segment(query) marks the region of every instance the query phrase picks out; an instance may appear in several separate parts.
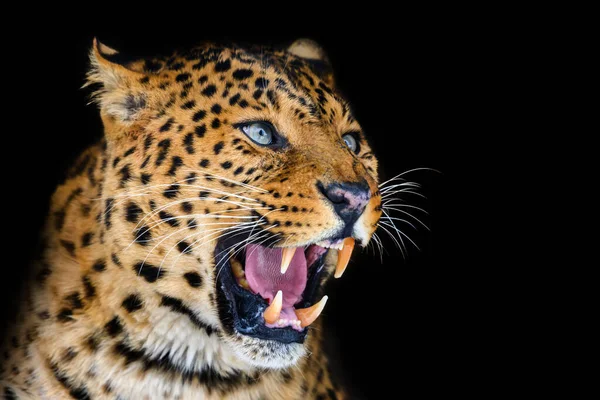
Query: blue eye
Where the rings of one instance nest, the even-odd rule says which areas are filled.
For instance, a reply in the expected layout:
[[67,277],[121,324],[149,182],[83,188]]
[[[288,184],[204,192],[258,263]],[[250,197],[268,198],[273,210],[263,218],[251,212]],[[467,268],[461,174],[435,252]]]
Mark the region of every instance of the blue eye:
[[350,134],[346,134],[342,136],[342,138],[346,144],[353,152],[358,153],[359,151],[359,145],[354,135]]
[[272,125],[264,122],[255,122],[242,126],[241,128],[244,133],[257,144],[265,146],[273,144],[274,140],[274,132],[275,130]]

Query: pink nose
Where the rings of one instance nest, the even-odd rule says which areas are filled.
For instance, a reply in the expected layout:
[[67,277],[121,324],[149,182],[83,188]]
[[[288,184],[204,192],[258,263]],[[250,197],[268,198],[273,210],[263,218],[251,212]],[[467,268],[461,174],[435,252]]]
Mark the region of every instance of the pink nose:
[[354,182],[334,183],[324,186],[321,182],[317,182],[317,186],[323,195],[329,200],[338,216],[343,220],[347,228],[351,228],[358,219],[364,210],[371,197],[369,186],[364,180],[360,182]]

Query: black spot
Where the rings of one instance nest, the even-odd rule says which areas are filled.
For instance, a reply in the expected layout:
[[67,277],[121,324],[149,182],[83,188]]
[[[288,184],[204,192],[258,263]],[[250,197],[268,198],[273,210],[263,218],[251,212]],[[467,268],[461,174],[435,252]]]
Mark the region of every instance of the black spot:
[[222,107],[218,104],[214,104],[211,108],[211,112],[218,115],[219,114],[221,113],[222,109]]
[[65,308],[63,308],[57,315],[57,320],[61,322],[68,322],[73,321],[71,317],[73,313],[71,309]]
[[164,270],[152,265],[148,263],[139,262],[134,265],[133,269],[136,274],[144,278],[147,282],[152,283],[161,278],[164,274]]
[[170,199],[175,197],[178,195],[180,186],[179,184],[173,184],[167,188],[163,193],[163,196]]
[[176,81],[179,82],[184,82],[190,79],[191,75],[188,73],[181,73],[176,76]]
[[91,400],[87,390],[85,386],[73,386],[71,383],[72,380],[61,371],[56,364],[48,362],[55,378],[65,389],[69,391],[69,395],[73,398],[79,400]]
[[61,246],[68,252],[70,256],[75,257],[75,245],[73,242],[61,239],[60,242]]
[[292,208],[292,212],[298,212],[299,211],[298,207],[294,206]]
[[228,71],[231,67],[231,63],[229,59],[226,60],[217,62],[215,65],[215,69],[214,67],[215,72],[224,72]]
[[288,192],[286,195],[286,197],[291,197],[293,194],[293,192]]
[[117,168],[116,167],[120,161],[121,159],[120,157],[116,157],[113,161],[112,166],[113,168]]
[[183,160],[178,156],[174,156],[172,159],[172,163],[170,168],[167,175],[174,176],[176,175],[177,168],[178,170],[183,164]]
[[212,335],[214,331],[214,328],[199,319],[193,311],[183,304],[183,302],[179,299],[167,296],[163,296],[161,302],[161,306],[169,307],[172,311],[183,314],[188,316],[193,323],[198,327],[205,330],[208,335]]
[[162,209],[159,213],[159,217],[165,222],[171,226],[174,227],[179,226],[179,221],[171,214],[163,210]]
[[85,342],[85,344],[90,350],[95,351],[98,349],[100,342],[100,341],[97,334],[91,334]]
[[200,125],[195,127],[195,133],[198,137],[203,138],[206,132],[206,125],[204,124]]
[[92,268],[96,271],[98,272],[102,272],[105,271],[106,267],[106,264],[104,260],[100,260],[100,259],[94,263]]
[[151,241],[152,237],[150,230],[147,226],[143,226],[141,227],[135,231],[134,236],[134,241],[139,244],[143,246],[147,246],[150,241]]
[[93,285],[89,276],[84,276],[82,279],[83,284],[84,288],[85,297],[89,299],[95,296],[96,292],[95,286]]
[[222,141],[216,144],[215,143],[213,150],[214,150],[214,154],[217,155],[220,153],[223,148],[225,143]]
[[217,91],[216,86],[211,84],[212,85],[209,85],[201,91],[201,94],[206,97],[212,97],[216,92]]
[[104,327],[105,330],[109,336],[114,337],[118,335],[123,331],[123,327],[121,323],[119,318],[116,316],[108,322]]
[[[203,84],[207,82],[208,81],[208,77],[205,75],[202,76],[198,79],[198,83]],[[197,64],[192,67],[194,69],[198,69],[196,68]]]
[[267,93],[267,97],[269,101],[275,109],[278,109],[279,107],[276,94],[272,90],[268,90]]
[[140,179],[142,184],[146,185],[150,180],[152,176],[151,174],[142,173]]
[[232,163],[229,161],[225,161],[227,162],[223,162],[221,165],[223,169],[228,169],[232,167]]
[[221,125],[220,119],[216,118],[212,121],[211,126],[214,129],[218,129]]
[[123,156],[124,158],[127,157],[135,152],[136,148],[134,145],[133,147],[132,147],[125,152]]
[[275,192],[273,195],[274,198],[280,198],[281,196],[279,192]]
[[126,219],[128,222],[137,223],[139,219],[143,212],[141,208],[136,204],[132,202],[131,202],[127,205],[126,210]]
[[197,176],[195,172],[191,172],[184,180],[187,184],[193,184],[196,182],[197,178]]
[[245,108],[250,104],[244,99],[239,102],[239,106],[242,108]]
[[74,309],[79,309],[83,308],[83,305],[79,292],[75,292],[65,297],[65,301],[70,304],[71,308]]
[[189,285],[195,288],[201,287],[202,283],[202,277],[196,272],[189,272],[184,274],[184,277],[187,281]]
[[187,254],[191,253],[192,249],[191,245],[185,241],[179,241],[177,245],[178,250],[183,254]]
[[122,307],[124,308],[130,313],[134,312],[142,308],[143,304],[142,300],[140,298],[137,294],[132,294],[125,298],[122,303]]
[[243,80],[249,78],[253,75],[253,71],[248,69],[238,69],[233,72],[233,78],[237,80]]
[[239,167],[234,171],[234,175],[238,175],[242,173],[244,170],[244,168],[243,167]]
[[175,118],[169,118],[165,123],[164,125],[160,127],[159,131],[162,132],[166,132],[170,130],[175,120],[173,119]]
[[[189,110],[194,108],[196,104],[197,103],[193,100],[189,100],[191,101],[188,101],[182,105],[181,106],[182,109],[186,109]],[[181,129],[178,128],[178,130],[184,129],[183,128],[183,126],[180,126]]]
[[194,154],[195,151],[193,146],[194,142],[194,134],[192,133],[188,133],[184,138],[183,143],[188,154]]
[[250,175],[254,173],[256,170],[255,168],[251,168],[246,171],[246,175]]
[[144,140],[144,149],[145,151],[149,149],[153,141],[154,140],[152,136],[147,136]]
[[141,169],[144,169],[148,164],[150,160],[151,156],[152,155],[148,155],[144,160],[140,166]]
[[112,253],[114,254],[111,254],[111,259],[114,264],[120,267],[122,266],[120,261],[116,254]]
[[229,103],[232,107],[234,105],[240,100],[241,96],[239,93],[237,94],[236,94],[229,99]]
[[61,358],[63,362],[68,362],[73,360],[77,355],[78,354],[73,347],[68,347],[64,352]]
[[63,226],[64,226],[65,216],[66,216],[65,212],[61,210],[54,213],[54,224],[55,228],[57,231],[61,231]]
[[200,166],[204,168],[208,167],[210,162],[209,161],[208,159],[203,159],[199,164]]
[[202,191],[199,193],[199,197],[201,198],[205,198],[209,197],[210,193],[207,191]]
[[18,397],[17,397],[15,392],[9,387],[5,387],[4,394],[4,399],[7,400],[18,400]]
[[87,232],[83,235],[82,236],[81,241],[81,245],[82,247],[86,247],[90,245],[92,240],[94,236],[94,233],[90,232]]
[[119,172],[120,176],[121,174],[120,181],[120,186],[121,188],[125,187],[125,185],[131,178],[130,164],[126,164]]
[[288,227],[292,225],[293,223],[290,221],[286,221],[285,224],[286,227]]
[[170,139],[165,139],[158,143],[158,147],[160,148],[159,153],[155,162],[156,166],[160,166],[162,164],[166,157],[171,144]]
[[192,212],[193,210],[193,206],[191,203],[187,202],[183,202],[181,205],[183,212],[188,214]]
[[258,89],[253,93],[253,97],[256,101],[257,100],[262,96],[263,92],[263,90],[259,89]]
[[266,89],[269,84],[269,80],[261,77],[256,79],[255,84],[256,87],[264,90],[265,89]]
[[195,112],[192,118],[193,122],[197,122],[203,119],[206,115],[206,111],[202,110],[198,110],[200,111]]

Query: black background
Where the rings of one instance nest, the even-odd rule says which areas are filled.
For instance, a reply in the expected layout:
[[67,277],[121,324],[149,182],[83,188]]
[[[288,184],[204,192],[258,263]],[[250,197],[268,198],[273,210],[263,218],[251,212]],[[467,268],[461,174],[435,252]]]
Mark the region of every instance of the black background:
[[94,36],[125,53],[140,55],[164,54],[208,39],[285,45],[300,37],[311,37],[325,48],[336,72],[338,86],[350,101],[381,162],[380,175],[383,180],[410,169],[424,167],[439,170],[409,173],[407,179],[420,183],[427,199],[405,196],[406,200],[427,210],[430,215],[418,215],[431,229],[402,227],[420,249],[407,242],[405,258],[383,232],[379,232],[386,245],[382,259],[371,251],[357,252],[344,277],[331,284],[325,315],[337,360],[345,372],[347,383],[366,398],[377,398],[391,390],[399,393],[416,390],[421,393],[472,390],[472,381],[488,379],[479,366],[489,350],[479,350],[489,326],[484,323],[487,311],[480,302],[489,276],[469,266],[472,243],[466,231],[468,205],[477,202],[467,191],[485,178],[466,178],[462,172],[471,168],[495,132],[484,122],[494,105],[489,93],[503,84],[505,64],[497,54],[505,50],[498,33],[488,30],[486,18],[474,22],[469,17],[439,12],[414,15],[328,19],[312,17],[298,23],[288,23],[284,14],[271,19],[251,12],[245,20],[232,21],[220,14],[187,17],[167,30],[159,20],[131,24],[126,18],[108,18],[103,24],[73,24],[58,20],[20,25],[23,33],[10,43],[11,62],[4,77],[5,95],[15,105],[4,118],[3,145],[4,197],[12,207],[3,216],[10,237],[0,290],[3,309],[6,313],[25,272],[26,259],[32,253],[38,232],[44,221],[50,195],[68,165],[79,152],[103,134],[96,107],[86,105],[88,92],[81,90],[88,61],[87,55]]

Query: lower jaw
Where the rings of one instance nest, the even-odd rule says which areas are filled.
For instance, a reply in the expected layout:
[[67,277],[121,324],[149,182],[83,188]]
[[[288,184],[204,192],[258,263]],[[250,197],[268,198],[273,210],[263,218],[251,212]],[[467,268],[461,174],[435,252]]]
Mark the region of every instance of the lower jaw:
[[[227,333],[232,334],[236,333],[258,339],[276,341],[283,344],[304,343],[307,335],[307,328],[298,331],[290,327],[280,328],[268,327],[265,323],[263,315],[268,305],[264,299],[239,286],[232,272],[231,265],[223,251],[223,245],[217,244],[215,251],[215,264],[219,266],[219,271],[216,281],[217,300],[220,318]],[[307,286],[302,301],[297,304],[297,308],[309,307],[321,288],[320,282],[323,274],[326,253],[310,267]]]

